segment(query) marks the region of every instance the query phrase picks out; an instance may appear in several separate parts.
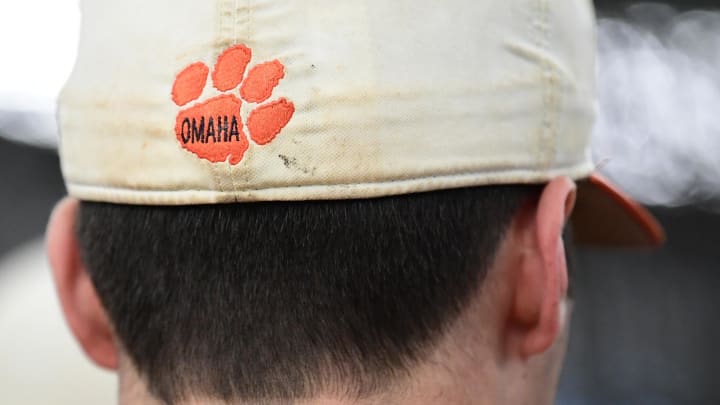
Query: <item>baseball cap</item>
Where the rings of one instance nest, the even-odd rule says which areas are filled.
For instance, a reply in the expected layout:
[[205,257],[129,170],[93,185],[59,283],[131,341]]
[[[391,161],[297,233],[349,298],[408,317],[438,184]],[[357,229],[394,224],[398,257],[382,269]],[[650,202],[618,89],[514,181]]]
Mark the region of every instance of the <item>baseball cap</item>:
[[579,181],[577,212],[573,220],[578,241],[596,245],[659,245],[665,236],[656,220],[643,208],[595,173],[589,147],[595,114],[595,20],[590,0],[342,0],[244,0],[87,0],[82,2],[83,21],[77,63],[59,99],[60,151],[63,172],[69,194],[83,200],[146,205],[178,205],[276,201],[359,199],[471,186],[543,183],[563,174]]

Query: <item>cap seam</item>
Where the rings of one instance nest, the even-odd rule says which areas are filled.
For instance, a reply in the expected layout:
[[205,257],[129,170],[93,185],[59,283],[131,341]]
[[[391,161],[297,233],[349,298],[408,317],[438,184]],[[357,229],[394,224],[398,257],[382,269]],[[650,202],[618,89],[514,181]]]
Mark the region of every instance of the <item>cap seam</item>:
[[[235,7],[237,0],[219,0],[218,15],[219,23],[216,32],[217,37],[215,41],[218,47],[213,54],[214,59],[218,57],[220,52],[219,49],[223,49],[228,45],[232,45],[235,41],[235,37],[236,25],[234,15],[236,12],[237,7]],[[222,179],[232,178],[228,169],[224,167],[219,167],[216,165],[211,165],[209,169],[212,175],[215,186],[220,192],[225,192],[230,191],[224,186],[228,183]]]
[[[557,75],[552,64],[545,58],[540,58],[539,66],[543,84],[542,97],[543,110],[539,135],[539,153],[538,160],[545,170],[551,168],[556,157],[557,127],[557,120],[559,112],[559,96]],[[536,5],[538,13],[538,21],[536,25],[537,37],[536,43],[539,48],[550,52],[552,38],[550,31],[550,6],[548,0],[537,0]]]

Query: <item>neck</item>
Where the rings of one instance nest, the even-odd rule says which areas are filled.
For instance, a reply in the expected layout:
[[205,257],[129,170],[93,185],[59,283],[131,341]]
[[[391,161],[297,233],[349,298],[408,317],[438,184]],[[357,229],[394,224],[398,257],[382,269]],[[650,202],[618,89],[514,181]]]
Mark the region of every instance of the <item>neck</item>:
[[[419,375],[410,383],[396,390],[361,399],[336,397],[332,395],[320,395],[312,399],[292,401],[283,400],[279,401],[266,400],[248,401],[239,401],[230,403],[217,400],[199,399],[191,399],[177,405],[322,405],[382,405],[386,404],[409,405],[434,405],[439,403],[451,405],[486,405],[502,403],[495,400],[490,391],[485,389],[487,385],[480,383],[478,379],[473,383],[458,379],[453,379],[451,375],[457,372],[457,376],[461,378],[468,377],[474,373],[462,375],[464,371],[455,371],[451,373],[447,369],[445,374],[440,374],[435,370],[431,370],[429,366],[427,370],[421,370]],[[119,405],[166,405],[153,397],[147,390],[144,384],[137,380],[131,382],[126,379],[121,379],[119,398]]]
[[[505,385],[498,386],[499,380],[495,379],[490,369],[495,362],[488,359],[485,352],[476,351],[478,344],[476,334],[459,329],[445,337],[427,359],[412,370],[404,381],[395,381],[393,389],[370,397],[360,399],[328,394],[305,400],[289,401],[272,401],[264,400],[227,403],[216,400],[192,399],[177,405],[348,405],[378,405],[385,404],[408,405],[434,405],[439,403],[451,405],[478,405],[506,403],[497,396],[497,390]],[[165,405],[150,394],[147,386],[127,361],[121,362],[119,405]]]
[[[550,370],[544,366],[541,358],[524,361],[510,361],[498,354],[501,337],[489,331],[498,330],[487,325],[497,325],[501,318],[494,318],[487,315],[499,316],[492,311],[481,310],[488,305],[486,295],[481,295],[481,299],[474,300],[424,360],[409,371],[407,378],[393,382],[393,389],[370,397],[359,399],[327,394],[310,399],[293,401],[274,401],[262,400],[227,403],[216,400],[192,399],[177,405],[377,405],[385,404],[404,405],[427,405],[446,404],[451,405],[548,404],[553,402],[552,395],[537,395],[548,390],[547,374],[557,374],[557,370]],[[145,383],[138,375],[125,356],[121,356],[119,405],[165,405],[150,394]],[[560,340],[555,350],[564,350],[564,339]]]

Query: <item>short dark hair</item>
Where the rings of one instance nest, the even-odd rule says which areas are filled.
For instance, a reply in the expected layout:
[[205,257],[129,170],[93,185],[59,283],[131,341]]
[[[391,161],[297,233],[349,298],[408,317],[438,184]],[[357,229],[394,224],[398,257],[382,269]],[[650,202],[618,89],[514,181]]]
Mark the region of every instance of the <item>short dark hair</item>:
[[79,213],[78,234],[83,260],[124,349],[156,397],[169,404],[191,396],[232,400],[298,400],[329,391],[358,398],[377,392],[423,359],[479,288],[510,221],[523,202],[539,193],[539,185],[464,188],[364,200],[248,203],[223,205],[160,207],[83,202]]

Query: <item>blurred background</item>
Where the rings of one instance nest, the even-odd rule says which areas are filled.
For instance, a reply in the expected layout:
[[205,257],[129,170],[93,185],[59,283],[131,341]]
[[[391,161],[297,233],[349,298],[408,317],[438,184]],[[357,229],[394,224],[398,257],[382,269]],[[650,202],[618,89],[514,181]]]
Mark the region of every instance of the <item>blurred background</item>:
[[[594,138],[593,151],[600,170],[653,210],[666,227],[670,243],[656,252],[580,250],[575,281],[576,307],[569,353],[560,388],[558,404],[720,404],[720,193],[720,10],[720,4],[709,0],[676,0],[659,3],[595,0],[600,21],[599,38],[600,115]],[[32,2],[2,0],[0,4],[0,178],[0,404],[114,404],[115,383],[111,375],[93,368],[73,343],[60,316],[43,251],[43,231],[53,204],[65,193],[56,152],[55,99],[73,64],[80,17],[75,0],[40,0]]]

